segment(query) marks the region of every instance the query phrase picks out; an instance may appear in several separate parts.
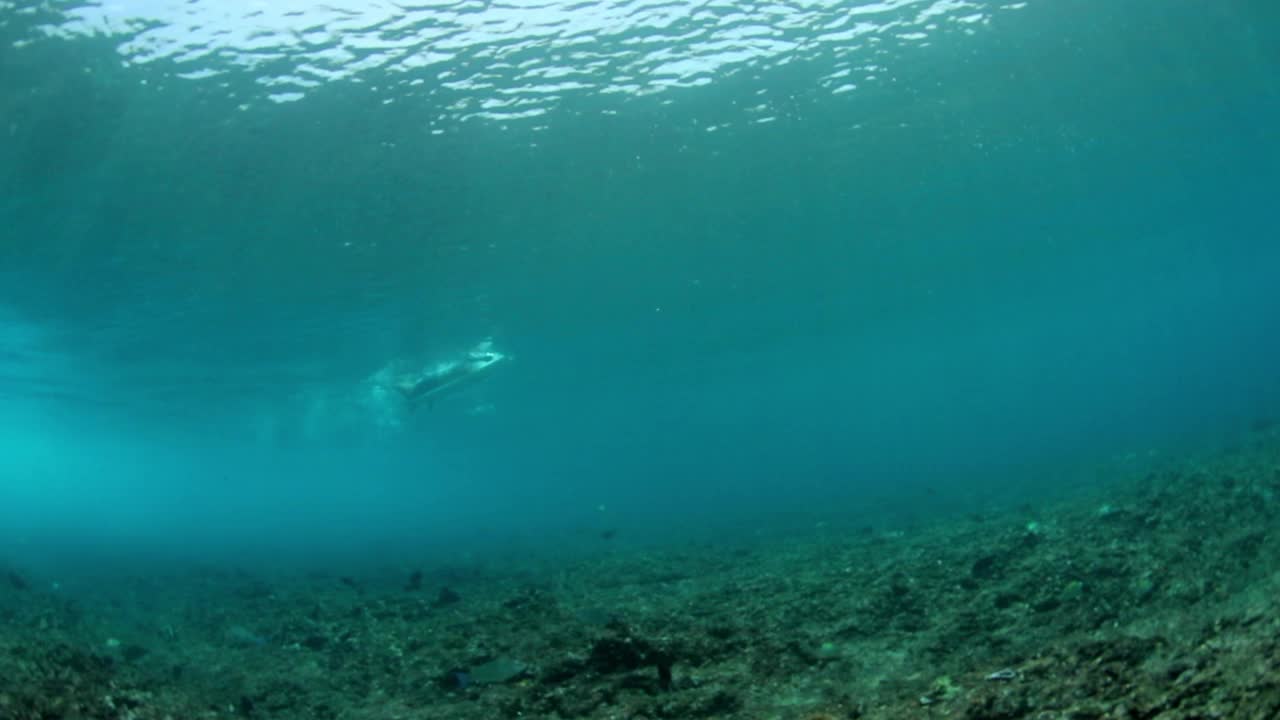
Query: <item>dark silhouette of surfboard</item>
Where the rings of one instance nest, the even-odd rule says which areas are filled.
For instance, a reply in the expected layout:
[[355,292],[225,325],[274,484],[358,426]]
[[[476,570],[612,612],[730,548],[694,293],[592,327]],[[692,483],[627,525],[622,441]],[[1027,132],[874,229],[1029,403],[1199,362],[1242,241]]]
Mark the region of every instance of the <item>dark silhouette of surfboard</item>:
[[432,408],[436,400],[445,395],[486,375],[491,368],[506,358],[504,354],[487,349],[487,345],[470,352],[465,359],[444,365],[417,378],[400,383],[396,387],[413,408],[425,403]]

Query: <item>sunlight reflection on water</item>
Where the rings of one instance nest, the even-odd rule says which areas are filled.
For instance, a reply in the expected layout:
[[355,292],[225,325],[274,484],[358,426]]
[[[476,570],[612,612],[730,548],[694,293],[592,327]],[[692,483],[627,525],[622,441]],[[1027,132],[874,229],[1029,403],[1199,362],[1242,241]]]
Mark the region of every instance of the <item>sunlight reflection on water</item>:
[[253,74],[264,98],[277,102],[297,101],[322,84],[345,79],[375,83],[392,98],[424,94],[451,99],[446,105],[461,119],[509,120],[542,116],[569,96],[597,93],[645,94],[683,87],[697,87],[744,72],[754,75],[798,60],[820,62],[825,70],[819,86],[831,93],[849,92],[865,82],[885,82],[885,65],[907,48],[929,44],[945,33],[973,33],[996,13],[1025,5],[954,0],[894,0],[854,3],[822,0],[746,3],[724,0],[702,3],[637,0],[519,0],[416,3],[356,2],[317,4],[300,0],[273,2],[191,2],[172,0],[120,0],[91,3],[67,11],[65,22],[43,28],[47,34],[69,36],[92,34],[119,37],[118,51],[132,63],[170,63],[175,76],[202,81],[245,71]]

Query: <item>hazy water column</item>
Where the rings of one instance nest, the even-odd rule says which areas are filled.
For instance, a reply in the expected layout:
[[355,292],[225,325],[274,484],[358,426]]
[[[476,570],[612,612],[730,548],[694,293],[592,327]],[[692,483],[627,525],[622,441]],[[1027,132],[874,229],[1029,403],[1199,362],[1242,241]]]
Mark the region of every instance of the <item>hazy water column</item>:
[[[164,429],[230,438],[226,470],[271,483],[256,443],[261,426],[288,449],[382,442],[352,395],[389,357],[430,355],[492,334],[520,359],[490,389],[490,415],[436,414],[409,423],[410,438],[428,438],[435,462],[420,480],[449,494],[448,517],[486,512],[477,497],[535,502],[549,514],[586,504],[668,507],[675,491],[692,506],[779,496],[802,502],[899,478],[1000,477],[1008,468],[1148,446],[1182,433],[1229,427],[1266,410],[1275,397],[1271,221],[1264,212],[1276,177],[1274,39],[1258,33],[1274,11],[1168,2],[1084,10],[1057,5],[901,2],[873,4],[520,6],[461,4],[398,10],[385,6],[243,9],[213,3],[86,6],[58,15],[8,15],[3,101],[10,139],[1,152],[7,225],[5,303],[34,332],[9,374],[11,387],[39,386],[57,410],[130,431],[142,456]],[[365,477],[362,455],[334,474]]]

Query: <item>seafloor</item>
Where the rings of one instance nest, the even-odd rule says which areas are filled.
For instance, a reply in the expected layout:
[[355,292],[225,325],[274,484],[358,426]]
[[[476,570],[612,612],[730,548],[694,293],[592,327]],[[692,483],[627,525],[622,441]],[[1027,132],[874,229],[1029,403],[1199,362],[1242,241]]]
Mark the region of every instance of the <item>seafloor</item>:
[[511,572],[427,568],[393,578],[257,577],[243,573],[193,570],[181,578],[120,578],[112,601],[71,600],[44,578],[19,566],[0,568],[0,719],[9,720],[260,718],[323,720],[566,718],[620,719],[703,718],[797,719],[942,717],[999,719],[1184,718],[1280,719],[1280,431],[1260,426],[1234,448],[1122,469],[1044,504],[940,520],[907,530],[835,528],[750,545],[702,544],[665,550],[617,548],[593,558]]

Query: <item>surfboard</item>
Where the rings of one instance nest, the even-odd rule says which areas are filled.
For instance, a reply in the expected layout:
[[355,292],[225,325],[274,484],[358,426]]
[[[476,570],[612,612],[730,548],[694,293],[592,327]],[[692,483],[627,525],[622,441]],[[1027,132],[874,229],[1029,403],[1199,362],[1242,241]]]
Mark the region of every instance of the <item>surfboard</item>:
[[440,397],[465,385],[484,377],[496,365],[507,357],[502,353],[487,349],[478,349],[470,352],[465,359],[443,365],[420,377],[400,383],[396,386],[408,402],[415,406],[425,402],[431,407]]

